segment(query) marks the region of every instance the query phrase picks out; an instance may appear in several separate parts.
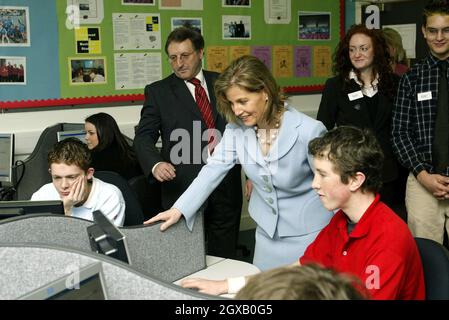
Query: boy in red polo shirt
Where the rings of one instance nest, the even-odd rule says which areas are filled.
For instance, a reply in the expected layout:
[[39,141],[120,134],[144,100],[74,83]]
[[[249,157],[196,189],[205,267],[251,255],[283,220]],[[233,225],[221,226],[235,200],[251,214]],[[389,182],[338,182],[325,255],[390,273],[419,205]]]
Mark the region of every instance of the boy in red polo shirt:
[[310,142],[309,151],[314,158],[315,174],[312,186],[317,192],[325,208],[329,210],[340,209],[308,248],[299,260],[301,264],[315,262],[339,271],[352,274],[361,278],[372,299],[425,299],[425,290],[422,264],[416,244],[406,224],[388,207],[380,201],[378,193],[382,183],[381,172],[383,156],[375,137],[368,131],[353,127],[341,126]]
[[[357,276],[362,282],[371,298],[376,299],[395,299],[400,300],[425,298],[424,276],[420,256],[414,239],[405,223],[388,207],[379,198],[378,192],[382,184],[381,174],[383,159],[382,151],[374,135],[370,131],[348,126],[340,126],[309,142],[309,152],[314,156],[315,175],[312,186],[318,193],[325,208],[329,210],[339,209],[330,222],[319,234],[313,243],[309,245],[304,254],[299,260],[299,264],[317,263],[337,271]],[[220,281],[197,279],[187,279],[182,282],[183,287],[197,288],[202,292],[211,294],[234,293],[245,284],[244,276]]]

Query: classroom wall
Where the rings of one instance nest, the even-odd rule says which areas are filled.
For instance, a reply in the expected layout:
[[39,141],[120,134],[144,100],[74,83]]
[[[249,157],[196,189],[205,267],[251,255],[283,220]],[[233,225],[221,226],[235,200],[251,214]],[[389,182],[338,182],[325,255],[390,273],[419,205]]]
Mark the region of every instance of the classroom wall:
[[[131,59],[131,54],[142,54],[141,58],[150,63],[149,56],[157,60],[151,62],[161,66],[163,76],[170,74],[170,66],[161,47],[170,30],[172,18],[182,19],[193,17],[201,27],[207,43],[205,54],[205,65],[208,70],[220,71],[236,56],[255,50],[254,54],[262,57],[260,49],[268,54],[264,61],[273,68],[273,73],[282,87],[289,87],[290,92],[305,92],[303,86],[323,84],[330,73],[328,60],[317,62],[318,57],[326,57],[338,43],[343,0],[313,0],[291,1],[290,7],[292,15],[291,22],[284,24],[266,24],[264,18],[264,1],[251,1],[251,8],[222,6],[222,1],[190,1],[202,4],[203,10],[166,10],[156,6],[138,6],[122,5],[120,0],[102,1],[104,9],[104,20],[82,25],[82,29],[74,31],[67,22],[67,0],[2,0],[1,4],[29,7],[29,14],[23,15],[22,20],[28,17],[31,23],[27,28],[31,45],[17,48],[6,46],[0,49],[6,57],[14,52],[23,57],[22,61],[25,66],[26,83],[5,88],[0,86],[0,99],[18,106],[24,106],[21,102],[13,101],[45,99],[38,104],[45,106],[45,101],[48,97],[54,102],[65,103],[59,99],[72,98],[81,98],[91,100],[103,98],[118,99],[118,95],[143,93],[140,81],[149,82],[159,78],[160,71],[146,65],[142,66],[152,78],[142,79],[138,82],[123,80],[125,73],[120,71],[123,67],[124,60]],[[330,27],[330,33],[320,40],[299,39],[298,30],[298,20],[305,19],[300,11],[323,12],[323,17],[328,14],[327,20]],[[120,30],[125,31],[128,21],[119,23],[113,18],[115,13],[120,13],[121,18],[133,16],[133,30],[153,30],[154,34],[143,34],[131,41],[134,45],[119,44],[112,39],[129,38],[112,31],[120,24]],[[97,84],[75,83],[71,80],[73,70],[82,67],[85,72],[92,69],[93,65],[99,65],[104,71],[106,79]],[[247,26],[246,31],[251,31],[244,37],[231,38],[224,31],[227,21],[236,15],[240,15]],[[307,46],[307,50],[311,49],[309,65],[315,66],[310,69],[303,64],[296,66],[294,60],[305,52],[303,46]],[[81,50],[79,40],[87,40],[87,33],[91,36],[95,35],[100,39]],[[135,17],[143,18],[142,13],[149,24],[137,28]],[[48,46],[36,47],[51,41],[53,43],[52,54],[45,52]],[[57,81],[44,90],[41,85],[51,83],[41,79]],[[286,73],[282,62],[288,62],[291,66]],[[213,12],[224,18],[221,22],[216,20],[216,15],[207,14]],[[144,39],[152,39],[156,39],[147,44]],[[299,73],[307,76],[293,76]],[[40,10],[35,10],[36,2]],[[47,19],[52,16],[51,24]],[[121,56],[119,64],[117,55]],[[44,25],[46,29],[38,29]]]
[[[0,113],[0,132],[11,132],[16,133],[16,159],[24,159],[31,153],[41,132],[47,127],[59,122],[82,122],[88,115],[99,112],[105,112],[111,114],[117,121],[123,133],[132,138],[134,137],[134,127],[139,121],[141,105],[130,106],[95,108],[89,108],[37,111],[16,112],[6,113]],[[309,94],[307,95],[297,95],[291,97],[291,104],[310,116],[315,117],[319,104],[321,98],[321,94]],[[351,0],[345,0],[345,27],[346,31],[355,21],[356,17],[356,8],[355,3]]]
[[[16,160],[25,159],[32,151],[42,131],[47,127],[59,122],[67,122],[78,123],[83,122],[88,115],[99,112],[105,112],[111,114],[116,120],[123,133],[131,138],[134,138],[134,126],[139,122],[141,106],[135,105],[133,106],[122,106],[70,109],[58,110],[46,110],[19,112],[0,113],[0,132],[11,132],[16,134],[16,144],[15,148]],[[293,95],[290,100],[290,104],[299,110],[312,117],[316,115],[321,98],[321,94]],[[354,23],[355,17],[355,6],[352,1],[347,0],[345,7],[345,26],[346,30]],[[247,210],[247,202],[245,201],[243,206],[242,213],[241,230],[245,230],[256,226],[249,216]]]
[[[95,108],[89,108],[37,111],[33,111],[4,113],[0,113],[0,132],[11,132],[16,133],[16,153],[17,159],[24,159],[33,149],[41,132],[47,127],[59,122],[83,122],[84,118],[93,113],[102,112],[106,112],[112,115],[117,121],[122,131],[128,136],[134,138],[134,127],[137,123],[139,119],[141,106],[137,106],[130,106]],[[315,117],[322,94],[293,95],[290,102],[300,110],[313,117]],[[351,0],[345,0],[345,27],[346,31],[355,21],[356,17],[356,8],[355,3]],[[19,3],[13,2],[17,5]]]
[[[86,117],[94,113],[101,112],[105,112],[111,114],[116,120],[123,133],[131,138],[134,138],[134,126],[139,122],[141,105],[135,105],[133,106],[121,106],[98,108],[89,108],[58,110],[44,111],[13,112],[0,114],[0,131],[5,132],[11,132],[16,134],[16,145],[15,149],[16,159],[24,159],[32,152],[41,132],[47,127],[60,122],[82,123]],[[321,97],[321,93],[312,95],[299,95],[291,97],[291,104],[301,111],[313,117],[315,117]]]

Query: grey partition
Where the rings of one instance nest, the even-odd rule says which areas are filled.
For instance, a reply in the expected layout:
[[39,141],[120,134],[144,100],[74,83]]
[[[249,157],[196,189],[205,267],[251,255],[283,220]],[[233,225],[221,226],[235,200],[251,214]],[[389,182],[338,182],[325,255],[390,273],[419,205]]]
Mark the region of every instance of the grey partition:
[[89,226],[94,222],[81,219],[59,215],[35,214],[37,215],[28,215],[2,220],[0,220],[0,243],[36,243],[61,246],[90,252],[91,251],[86,229]]
[[183,220],[162,233],[159,229],[161,224],[149,226],[123,228],[119,228],[128,240],[128,248],[133,266],[161,279],[172,282],[177,280],[202,269],[206,268],[205,251],[205,246],[202,215],[198,215],[192,232],[189,231]]
[[[202,214],[198,214],[192,233],[187,228],[184,221],[179,222],[164,232],[159,231],[160,224],[127,228],[118,228],[127,237],[128,251],[132,268],[168,282],[172,282],[202,269],[206,268],[204,238]],[[9,244],[27,243],[47,245],[55,245],[67,248],[91,252],[86,228],[94,222],[71,217],[55,215],[28,215],[0,221],[0,244]]]
[[150,299],[217,299],[219,298],[206,295],[168,283],[141,273],[118,261],[105,256],[54,246],[32,245],[0,245],[0,299],[16,299],[63,277],[73,275],[82,268],[100,262],[104,281],[103,285],[108,299],[131,299],[135,300]]

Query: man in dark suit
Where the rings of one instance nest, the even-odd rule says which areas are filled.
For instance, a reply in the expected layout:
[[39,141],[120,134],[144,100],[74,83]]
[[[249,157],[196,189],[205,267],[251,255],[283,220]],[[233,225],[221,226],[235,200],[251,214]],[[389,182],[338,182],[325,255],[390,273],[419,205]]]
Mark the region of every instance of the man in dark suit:
[[[166,78],[146,86],[145,91],[145,100],[141,113],[141,118],[135,134],[134,145],[141,166],[146,176],[153,176],[161,183],[162,205],[164,210],[169,209],[195,178],[221,135],[227,123],[217,111],[213,84],[219,73],[202,70],[202,60],[204,52],[204,39],[200,33],[185,27],[180,27],[171,32],[167,39],[165,48],[173,73]],[[205,223],[207,247],[208,254],[224,257],[235,257],[242,201],[241,174],[241,166],[235,166],[207,201],[205,211]],[[160,135],[162,142],[162,149],[159,153],[155,145]],[[204,99],[197,95],[202,92]]]

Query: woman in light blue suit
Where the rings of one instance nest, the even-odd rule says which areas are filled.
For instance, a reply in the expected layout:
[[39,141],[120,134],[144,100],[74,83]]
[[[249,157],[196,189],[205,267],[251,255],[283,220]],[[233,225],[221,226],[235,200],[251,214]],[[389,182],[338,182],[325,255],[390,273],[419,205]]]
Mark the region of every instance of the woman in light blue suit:
[[146,222],[166,221],[160,226],[162,231],[178,221],[183,215],[186,220],[188,228],[192,229],[196,212],[225,175],[236,163],[240,163],[247,176],[254,184],[249,204],[249,213],[257,224],[255,253],[253,262],[259,269],[264,270],[295,262],[300,257],[322,228],[328,224],[332,214],[323,207],[316,193],[311,186],[313,177],[312,160],[307,148],[309,141],[325,132],[325,128],[323,124],[299,112],[287,105],[274,78],[263,62],[253,56],[244,56],[232,62],[230,66],[220,75],[215,84],[215,89],[219,111],[227,118],[228,124],[221,140],[196,178],[185,192],[176,202],[171,209],[161,213]]

